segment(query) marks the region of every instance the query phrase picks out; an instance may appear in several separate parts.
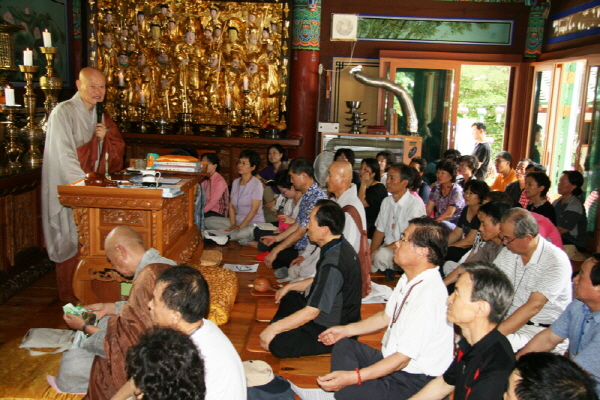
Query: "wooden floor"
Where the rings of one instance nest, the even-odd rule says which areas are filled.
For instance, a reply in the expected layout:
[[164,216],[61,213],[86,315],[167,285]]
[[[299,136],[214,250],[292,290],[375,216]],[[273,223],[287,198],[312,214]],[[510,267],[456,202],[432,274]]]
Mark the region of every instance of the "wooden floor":
[[[250,352],[246,348],[250,333],[255,325],[261,324],[255,321],[256,302],[262,298],[251,295],[252,289],[248,286],[258,276],[268,276],[275,283],[274,273],[261,262],[257,273],[238,273],[240,288],[229,322],[220,328],[230,339],[243,360],[259,359],[268,362],[273,368],[275,373],[289,379],[297,385],[303,387],[317,387],[315,377],[329,372],[329,357],[322,356],[306,357],[294,359],[277,359],[269,353]],[[31,327],[40,327],[66,329],[62,316],[62,304],[58,298],[54,272],[52,272],[12,298],[0,306],[0,346],[23,336]],[[237,242],[230,242],[225,246],[207,245],[205,249],[219,249],[223,254],[223,263],[251,264],[257,262],[254,256],[259,252],[247,247],[240,247]],[[374,278],[377,283],[385,283],[383,278]],[[387,283],[393,287],[396,281]]]

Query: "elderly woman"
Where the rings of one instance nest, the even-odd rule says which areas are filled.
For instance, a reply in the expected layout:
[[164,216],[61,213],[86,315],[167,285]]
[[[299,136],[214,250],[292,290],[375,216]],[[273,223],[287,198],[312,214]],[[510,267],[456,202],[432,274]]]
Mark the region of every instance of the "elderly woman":
[[388,195],[385,185],[380,182],[380,173],[379,164],[375,158],[366,158],[362,160],[361,167],[359,174],[361,181],[358,186],[358,197],[365,208],[365,212],[367,221],[367,234],[370,239],[375,231],[375,223],[379,214],[381,203]]
[[464,193],[465,207],[462,211],[456,227],[449,235],[449,245],[446,260],[458,262],[464,254],[466,254],[472,247],[478,230],[480,226],[478,215],[479,208],[483,203],[490,190],[488,185],[483,181],[472,179],[465,184]]
[[517,181],[508,184],[504,192],[510,195],[513,201],[514,207],[521,207],[526,208],[529,201],[524,194],[525,186],[525,179],[527,172],[526,170],[531,163],[531,160],[527,158],[524,158],[519,160],[517,164],[516,171]]
[[[336,151],[334,157],[334,161],[346,161],[350,162],[353,169],[354,167],[355,159],[355,155],[353,150],[349,148],[341,148]],[[360,182],[359,175],[357,171],[353,170],[352,173],[352,182],[357,186]]]
[[201,400],[205,398],[205,377],[203,360],[195,344],[188,335],[170,328],[155,328],[143,334],[139,343],[131,347],[128,351],[126,361],[126,372],[133,382],[133,399],[155,400]]
[[426,215],[432,217],[438,222],[442,223],[448,231],[453,231],[455,228],[464,206],[463,190],[456,181],[457,175],[457,165],[451,161],[443,160],[438,163],[436,167],[436,178],[437,182],[433,185],[426,208]]
[[578,250],[586,252],[586,238],[587,222],[586,211],[581,200],[580,196],[583,192],[581,188],[584,182],[582,174],[577,171],[563,171],[557,186],[558,193],[562,196],[553,203],[556,215],[557,228],[565,245],[571,244],[576,246]]
[[526,175],[526,182],[525,193],[530,202],[526,208],[528,211],[537,213],[546,217],[556,226],[556,214],[554,208],[551,203],[547,200],[546,195],[550,188],[551,182],[548,176],[543,172],[532,172]]
[[464,190],[467,183],[472,179],[476,179],[475,175],[475,171],[479,168],[479,162],[475,156],[471,155],[466,155],[459,157],[457,161],[458,165],[458,172],[461,176],[461,178],[458,182]]
[[420,183],[417,184],[420,186],[414,188],[415,191],[417,191],[418,195],[423,201],[424,205],[428,203],[430,192],[430,187],[424,179],[427,169],[427,161],[423,158],[415,157],[411,159],[409,166],[415,168],[418,172]]
[[[201,186],[205,192],[206,200],[204,208],[204,218],[208,218],[212,216],[222,217],[226,217],[228,208],[229,192],[227,183],[222,176],[218,173],[219,167],[219,157],[214,153],[204,153],[202,156],[202,161],[207,163],[207,172],[209,175],[209,179],[202,181]],[[207,229],[213,229],[213,228],[205,224]]]
[[211,217],[206,219],[206,224],[222,230],[229,231],[229,235],[230,239],[240,241],[244,244],[253,237],[254,224],[265,222],[262,205],[263,191],[263,184],[255,177],[260,160],[260,156],[254,151],[250,150],[243,150],[240,154],[237,167],[240,178],[233,180],[229,208],[229,217]]

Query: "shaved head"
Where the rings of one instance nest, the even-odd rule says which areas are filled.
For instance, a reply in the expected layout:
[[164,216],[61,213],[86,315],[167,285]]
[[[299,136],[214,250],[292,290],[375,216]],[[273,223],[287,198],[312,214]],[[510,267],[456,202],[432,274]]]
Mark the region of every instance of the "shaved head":
[[104,244],[106,255],[111,264],[118,272],[127,277],[133,276],[142,257],[146,251],[143,241],[139,234],[131,227],[123,225],[115,228],[106,236]]
[[329,192],[334,194],[338,198],[351,186],[352,182],[352,168],[351,164],[347,161],[335,161],[330,165],[329,169],[329,173],[326,181],[328,185]]
[[79,76],[79,80],[83,81],[84,80],[89,80],[93,78],[99,78],[103,79],[105,78],[103,72],[99,69],[95,67],[85,67],[80,71]]
[[77,88],[83,102],[87,109],[91,112],[96,103],[103,102],[106,90],[106,80],[104,75],[101,70],[93,67],[87,67],[80,70],[79,78],[76,82]]

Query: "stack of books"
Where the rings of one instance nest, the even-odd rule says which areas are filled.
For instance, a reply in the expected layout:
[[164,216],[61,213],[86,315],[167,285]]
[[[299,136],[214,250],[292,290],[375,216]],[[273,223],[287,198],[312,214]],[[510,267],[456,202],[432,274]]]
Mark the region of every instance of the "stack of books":
[[202,163],[198,161],[194,162],[172,161],[161,161],[160,158],[155,161],[153,169],[169,171],[182,172],[186,172],[193,173],[202,171]]

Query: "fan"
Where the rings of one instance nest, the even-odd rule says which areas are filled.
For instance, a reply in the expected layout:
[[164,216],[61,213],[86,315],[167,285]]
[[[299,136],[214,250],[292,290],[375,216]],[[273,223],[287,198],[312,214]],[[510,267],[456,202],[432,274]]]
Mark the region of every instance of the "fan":
[[357,41],[357,32],[358,16],[354,14],[332,14],[331,35],[331,41]]
[[317,181],[322,187],[326,187],[326,180],[328,173],[328,169],[330,165],[334,160],[334,153],[329,151],[324,151],[318,155],[315,159],[314,165],[314,169],[315,177]]

